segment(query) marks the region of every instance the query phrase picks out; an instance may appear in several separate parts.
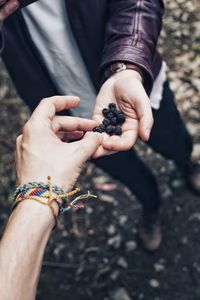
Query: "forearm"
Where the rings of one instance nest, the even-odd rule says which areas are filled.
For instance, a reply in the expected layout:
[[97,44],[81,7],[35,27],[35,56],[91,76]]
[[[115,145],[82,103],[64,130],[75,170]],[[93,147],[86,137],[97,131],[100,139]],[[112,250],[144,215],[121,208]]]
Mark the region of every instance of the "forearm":
[[10,218],[0,245],[0,300],[31,300],[35,298],[36,289],[40,272],[43,255],[51,232],[55,222],[49,207],[40,204],[32,201],[26,201],[17,206]]
[[156,51],[157,42],[162,24],[162,18],[164,9],[163,0],[145,0],[141,1],[137,0],[125,1],[111,1],[110,2],[108,13],[108,21],[106,26],[105,35],[106,35],[105,44],[102,56],[102,60],[100,68],[102,75],[108,65],[118,62],[127,62],[132,63],[141,68],[144,76],[144,86],[147,92],[150,92],[153,83],[152,64]]

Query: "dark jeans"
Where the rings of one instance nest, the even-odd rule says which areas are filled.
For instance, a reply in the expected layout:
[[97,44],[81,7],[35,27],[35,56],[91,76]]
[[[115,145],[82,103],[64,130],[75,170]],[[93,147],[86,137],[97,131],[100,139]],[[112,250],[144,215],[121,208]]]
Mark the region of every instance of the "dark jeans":
[[[164,85],[163,98],[159,110],[153,110],[154,120],[154,124],[148,144],[151,148],[165,157],[174,161],[180,168],[184,169],[190,160],[192,149],[192,139],[187,130],[181,118],[174,101],[174,96],[167,81]],[[143,207],[143,212],[146,217],[150,217],[156,214],[160,207],[160,198],[156,180],[151,171],[138,156],[134,150],[130,150],[125,152],[121,152],[107,157],[103,157],[92,161],[98,166],[115,178],[126,184],[137,197]]]

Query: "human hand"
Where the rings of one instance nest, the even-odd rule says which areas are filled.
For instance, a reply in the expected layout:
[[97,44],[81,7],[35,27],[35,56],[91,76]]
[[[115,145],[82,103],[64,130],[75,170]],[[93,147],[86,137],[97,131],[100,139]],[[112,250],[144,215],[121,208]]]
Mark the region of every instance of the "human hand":
[[148,141],[153,122],[153,118],[151,108],[150,101],[141,82],[138,78],[138,73],[133,70],[125,70],[112,76],[105,82],[101,88],[97,98],[92,118],[100,124],[103,118],[102,113],[102,109],[108,107],[109,102],[116,103],[119,109],[123,111],[126,116],[126,120],[122,127],[123,132],[121,136],[109,136],[105,133],[103,133],[103,139],[102,144],[94,155],[94,158],[110,154],[117,151],[122,151],[129,150],[135,143],[138,137],[141,137],[144,141]]
[[18,9],[19,5],[19,1],[17,0],[0,0],[0,22],[4,21],[4,20],[16,10]]
[[79,102],[79,98],[72,96],[57,96],[46,99],[43,99],[33,113],[30,119],[25,125],[23,129],[23,134],[17,138],[16,147],[16,160],[17,182],[21,185],[29,182],[38,181],[46,182],[48,176],[51,176],[53,184],[58,186],[66,191],[72,188],[76,180],[80,173],[82,164],[91,157],[100,145],[102,136],[99,133],[87,132],[82,140],[77,141],[70,143],[63,142],[58,136],[62,136],[63,139],[63,132],[69,132],[71,135],[79,133],[79,137],[84,131],[90,131],[97,125],[95,121],[91,120],[65,116],[55,116],[56,112],[76,107]]

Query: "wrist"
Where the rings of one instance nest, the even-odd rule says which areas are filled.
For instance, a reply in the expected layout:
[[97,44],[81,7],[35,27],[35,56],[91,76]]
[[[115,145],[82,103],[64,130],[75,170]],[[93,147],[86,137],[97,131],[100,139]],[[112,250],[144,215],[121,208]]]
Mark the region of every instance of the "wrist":
[[[143,73],[141,69],[141,68],[134,64],[129,63],[125,63],[124,62],[120,63],[114,63],[110,65],[105,69],[104,76],[103,80],[104,82],[111,77],[117,77],[117,74],[131,73],[137,79],[142,83],[143,83]],[[133,72],[127,72],[128,71],[132,70],[131,71]]]
[[[27,200],[20,203],[14,210],[11,215],[9,219],[9,223],[13,220],[19,220],[20,224],[24,227],[25,226],[27,226],[27,230],[28,230],[33,227],[36,233],[38,229],[41,233],[47,232],[51,232],[53,228],[55,225],[55,220],[48,206],[42,205],[41,204],[31,200],[27,199]],[[55,202],[54,210],[55,209],[56,214],[58,214],[58,207]],[[45,200],[48,201],[48,199]]]

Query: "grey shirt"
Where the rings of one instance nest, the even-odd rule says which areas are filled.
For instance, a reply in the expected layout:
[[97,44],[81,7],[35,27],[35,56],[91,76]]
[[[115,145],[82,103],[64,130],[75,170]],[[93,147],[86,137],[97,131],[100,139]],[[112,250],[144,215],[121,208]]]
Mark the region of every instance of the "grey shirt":
[[75,115],[78,115],[84,117],[91,117],[92,112],[96,96],[96,92],[91,80],[75,40],[69,24],[65,3],[65,0],[41,0],[30,5],[22,10],[23,15],[32,39],[39,52],[40,55],[46,66],[50,76],[60,95],[75,95],[80,97],[81,101],[79,107],[71,112]]

